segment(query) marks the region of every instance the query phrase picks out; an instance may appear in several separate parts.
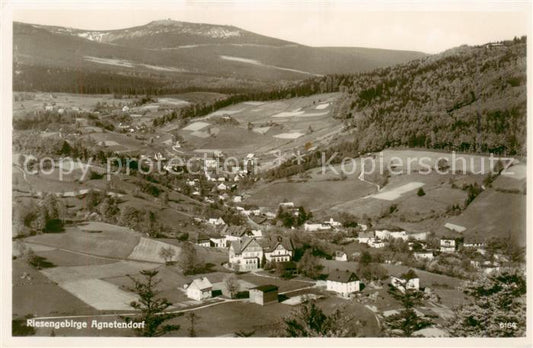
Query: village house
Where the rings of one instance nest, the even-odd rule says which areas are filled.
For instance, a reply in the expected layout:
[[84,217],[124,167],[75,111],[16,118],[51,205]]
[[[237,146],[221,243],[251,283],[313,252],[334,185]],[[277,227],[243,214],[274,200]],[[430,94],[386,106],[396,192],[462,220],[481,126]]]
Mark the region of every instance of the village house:
[[360,291],[360,282],[356,274],[347,270],[343,271],[337,270],[329,273],[326,283],[326,289],[337,293],[345,297],[347,297],[352,293]]
[[444,253],[454,253],[458,248],[459,244],[459,240],[455,238],[445,237],[444,237],[440,239],[440,251]]
[[227,188],[227,187],[224,183],[220,183],[217,187],[217,190],[221,191],[225,191]]
[[257,239],[262,239],[263,237],[263,232],[260,230],[251,230],[251,234]]
[[344,252],[340,251],[336,251],[335,254],[335,261],[348,261],[347,254]]
[[416,251],[418,252],[414,252],[413,255],[416,260],[433,260],[435,256],[434,255],[432,251]]
[[386,245],[385,241],[382,240],[378,238],[372,238],[368,241],[367,245],[372,248],[384,248]]
[[212,285],[210,281],[205,277],[201,277],[203,278],[198,278],[187,284],[183,287],[186,289],[186,295],[190,298],[199,301],[201,301],[212,297]]
[[304,230],[309,232],[313,232],[321,230],[326,230],[331,229],[331,226],[319,223],[315,223],[307,224],[309,223],[304,223]]
[[420,290],[420,280],[417,274],[413,270],[409,270],[409,271],[397,277],[395,276],[391,276],[391,285],[396,288],[402,292],[409,290]]
[[199,235],[197,238],[197,242],[196,244],[203,247],[209,247],[211,246],[211,242],[209,237],[207,236]]
[[250,302],[258,304],[263,306],[269,304],[278,302],[278,287],[274,285],[262,285],[257,287],[249,289],[249,296]]
[[408,236],[409,239],[420,241],[424,241],[427,240],[428,232],[417,232],[413,233],[409,233]]
[[243,272],[257,270],[262,266],[261,263],[263,256],[263,249],[259,243],[254,238],[244,237],[240,240],[234,241],[231,242],[228,255],[229,257],[229,264],[232,269],[238,272]]
[[372,239],[374,239],[374,232],[372,231],[368,231],[370,232],[359,232],[357,238],[358,242],[361,244],[368,244],[368,242]]
[[485,243],[483,239],[480,237],[466,237],[462,246],[465,248],[483,248],[485,247]]
[[227,243],[226,238],[210,238],[210,245],[211,247],[220,248],[225,248],[227,247]]
[[279,207],[286,208],[294,208],[295,206],[293,202],[281,202],[283,203],[279,203]]
[[224,237],[227,243],[234,241],[238,241],[240,240],[245,236],[249,236],[252,234],[246,226],[242,226],[230,225],[232,226],[225,225],[220,234]]
[[208,223],[215,226],[226,225],[226,224],[222,218],[209,218],[208,221]]
[[242,202],[242,197],[241,195],[237,195],[233,197],[233,201],[234,203],[238,203]]
[[405,241],[409,240],[408,239],[408,236],[406,232],[407,231],[390,231],[386,229],[382,230],[375,230],[375,237],[383,240],[390,239],[401,239]]
[[261,243],[264,247],[264,254],[266,261],[271,262],[284,262],[291,261],[293,254],[294,247],[292,242],[290,238],[278,236],[268,240]]

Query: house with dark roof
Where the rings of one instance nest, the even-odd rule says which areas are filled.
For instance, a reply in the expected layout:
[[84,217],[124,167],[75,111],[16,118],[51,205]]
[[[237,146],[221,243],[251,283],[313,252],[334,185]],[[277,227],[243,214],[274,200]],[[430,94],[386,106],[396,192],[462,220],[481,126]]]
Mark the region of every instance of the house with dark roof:
[[274,285],[262,285],[257,287],[249,289],[249,296],[250,302],[256,303],[261,305],[265,305],[278,302],[278,287]]
[[226,225],[226,227],[221,231],[221,235],[225,237],[228,244],[229,242],[241,240],[242,237],[246,236],[251,235],[251,232],[249,228],[245,226],[230,225]]
[[348,270],[342,271],[337,270],[329,273],[326,283],[326,289],[329,291],[333,291],[343,296],[348,297],[352,293],[360,291],[360,281],[356,274]]
[[229,264],[231,268],[238,272],[245,272],[260,269],[263,256],[263,248],[257,241],[255,238],[245,236],[239,240],[232,241],[229,250]]
[[269,239],[263,240],[260,242],[263,247],[263,250],[266,261],[271,262],[286,262],[291,260],[293,256],[294,246],[292,240],[289,238],[280,236],[276,236]]

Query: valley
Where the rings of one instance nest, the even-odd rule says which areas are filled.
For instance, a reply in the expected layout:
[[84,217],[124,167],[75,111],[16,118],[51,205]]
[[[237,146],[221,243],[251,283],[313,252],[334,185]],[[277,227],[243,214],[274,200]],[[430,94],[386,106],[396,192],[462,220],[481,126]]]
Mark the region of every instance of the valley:
[[[478,298],[462,290],[484,281],[501,281],[498,275],[523,273],[525,265],[527,180],[525,38],[477,46],[464,46],[431,56],[416,52],[330,47],[316,48],[258,35],[235,27],[156,20],[144,26],[112,31],[93,31],[15,23],[12,170],[13,221],[12,244],[13,322],[64,320],[122,321],[129,316],[140,321],[143,280],[164,300],[159,315],[169,315],[169,322],[181,328],[163,333],[167,336],[236,337],[280,337],[289,332],[282,324],[308,306],[343,325],[338,311],[358,319],[349,320],[360,337],[411,336],[455,336],[451,321]],[[114,328],[86,329],[37,327],[34,336],[132,336],[139,332]],[[393,328],[395,318],[407,314],[421,325],[410,333]],[[520,328],[512,335],[525,333],[525,318],[518,317]],[[483,72],[483,78],[471,79],[472,71]],[[404,297],[415,296],[412,306]]]

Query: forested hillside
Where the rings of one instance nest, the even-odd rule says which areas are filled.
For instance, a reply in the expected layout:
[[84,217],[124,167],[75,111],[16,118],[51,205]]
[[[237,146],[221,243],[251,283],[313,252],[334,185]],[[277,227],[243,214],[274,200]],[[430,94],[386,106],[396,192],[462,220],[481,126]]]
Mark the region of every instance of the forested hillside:
[[357,128],[357,147],[363,152],[398,146],[421,147],[472,152],[489,152],[511,155],[526,155],[526,120],[527,110],[526,71],[526,37],[505,42],[474,47],[461,46],[439,54],[400,65],[379,69],[369,73],[347,76],[337,76],[335,82],[345,94],[339,109],[339,117],[345,118],[349,126]]

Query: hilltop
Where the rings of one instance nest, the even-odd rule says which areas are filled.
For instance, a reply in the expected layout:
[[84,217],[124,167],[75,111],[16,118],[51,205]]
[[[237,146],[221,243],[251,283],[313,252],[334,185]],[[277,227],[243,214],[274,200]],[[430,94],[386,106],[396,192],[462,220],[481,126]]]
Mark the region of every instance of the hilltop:
[[[365,72],[392,64],[397,64],[425,56],[422,52],[356,48],[343,49],[312,47],[257,34],[235,27],[164,20],[152,22],[142,26],[117,30],[97,31],[38,25],[14,22],[14,70],[17,77],[14,90],[36,91],[57,91],[83,93],[107,93],[119,90],[123,93],[146,93],[148,89],[166,88],[231,89],[246,90],[276,86],[284,82],[297,81],[328,74]],[[72,78],[73,74],[77,75],[77,80]],[[89,86],[83,90],[80,85]]]

